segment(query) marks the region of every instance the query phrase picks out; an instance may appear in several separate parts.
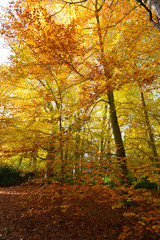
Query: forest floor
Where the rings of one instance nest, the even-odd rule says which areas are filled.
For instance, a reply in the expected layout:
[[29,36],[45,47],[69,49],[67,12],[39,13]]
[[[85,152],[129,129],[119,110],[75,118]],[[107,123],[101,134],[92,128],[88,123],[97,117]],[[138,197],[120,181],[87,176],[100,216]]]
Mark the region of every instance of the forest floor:
[[[114,194],[112,189],[101,187],[91,187],[64,185],[63,188],[58,185],[53,185],[41,187],[34,185],[26,186],[28,185],[20,185],[22,186],[6,187],[0,187],[0,240],[62,240],[106,240],[104,239],[114,240],[119,239],[118,237],[122,232],[124,226],[128,226],[129,222],[125,215],[126,209],[122,208],[115,208],[114,206],[118,201],[118,197],[116,193]],[[126,235],[126,239],[160,239],[158,235],[151,235],[148,231],[148,235],[145,231],[139,238],[135,238],[131,235]],[[133,219],[131,224],[134,225]]]

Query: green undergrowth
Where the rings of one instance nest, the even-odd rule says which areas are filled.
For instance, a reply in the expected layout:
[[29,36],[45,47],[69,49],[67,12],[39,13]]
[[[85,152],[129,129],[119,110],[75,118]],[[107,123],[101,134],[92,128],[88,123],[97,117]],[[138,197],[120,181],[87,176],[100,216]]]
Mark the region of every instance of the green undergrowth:
[[5,187],[20,185],[21,184],[28,181],[29,179],[34,177],[35,173],[33,172],[27,171],[25,172],[13,166],[11,166],[6,164],[4,165],[0,165],[0,186]]
[[[73,175],[66,173],[63,177],[59,174],[56,174],[45,177],[43,176],[45,175],[40,172],[31,170],[24,170],[18,169],[18,168],[11,165],[4,164],[0,164],[0,186],[5,187],[20,185],[21,184],[27,182],[33,183],[50,184],[53,182],[62,183],[60,182],[71,184],[81,185],[82,184],[96,185],[98,180],[95,179],[85,178],[85,176],[73,177]],[[139,188],[146,189],[157,189],[157,184],[154,182],[150,182],[147,176],[142,178],[138,181],[135,177],[134,179],[130,177],[129,180],[129,184],[134,186],[135,189],[141,189]],[[116,182],[109,176],[106,176],[102,177],[102,184],[107,185],[111,188],[117,187],[116,186]]]

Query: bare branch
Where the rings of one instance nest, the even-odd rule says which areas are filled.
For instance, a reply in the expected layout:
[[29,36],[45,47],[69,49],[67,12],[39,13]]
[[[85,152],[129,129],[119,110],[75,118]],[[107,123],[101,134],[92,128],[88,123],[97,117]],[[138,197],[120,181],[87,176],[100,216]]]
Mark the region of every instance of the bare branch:
[[119,20],[113,25],[111,25],[100,29],[107,29],[116,27],[119,23],[123,21],[130,13],[138,7],[141,5],[138,5],[133,8],[128,12]]
[[78,4],[83,3],[89,1],[87,0],[82,0],[73,2],[75,1],[67,1],[63,0],[61,1],[67,4]]
[[49,16],[48,20],[52,19],[50,18],[52,17],[59,13],[64,9],[67,4],[66,2],[63,7],[57,12]]
[[142,6],[148,11],[149,15],[149,19],[155,26],[155,28],[156,26],[158,30],[160,30],[160,26],[159,21],[157,24],[153,19],[153,17],[151,9],[150,9],[144,4],[142,0],[137,0],[140,4]]

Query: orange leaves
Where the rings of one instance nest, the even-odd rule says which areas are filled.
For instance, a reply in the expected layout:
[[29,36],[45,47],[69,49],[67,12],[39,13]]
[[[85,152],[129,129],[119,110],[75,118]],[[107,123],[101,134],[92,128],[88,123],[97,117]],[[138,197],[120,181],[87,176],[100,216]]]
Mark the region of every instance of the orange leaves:
[[130,213],[124,213],[123,216],[130,217],[136,216],[137,215],[133,212],[128,212]]
[[[0,233],[3,237],[7,236],[7,239],[13,239],[15,236],[24,238],[41,239],[49,238],[54,239],[73,239],[77,240],[81,239],[93,239],[100,240],[108,238],[109,240],[114,239],[124,240],[145,239],[151,240],[153,237],[158,240],[159,232],[158,212],[156,216],[156,209],[147,211],[143,205],[145,201],[141,203],[138,207],[132,207],[127,210],[125,208],[113,209],[111,207],[113,203],[116,203],[118,197],[115,193],[114,190],[107,187],[97,186],[88,187],[84,186],[64,185],[60,187],[55,184],[42,187],[31,185],[33,186],[27,186],[11,187],[9,190],[4,188],[0,191],[1,196],[0,200],[1,212],[1,216],[2,220]],[[8,225],[12,231],[7,235],[5,231]],[[155,221],[149,220],[149,215],[155,215]],[[153,209],[151,204],[148,208]],[[133,210],[137,211],[135,216]]]
[[120,234],[119,239],[127,239],[129,235],[128,235],[130,232],[130,239],[140,238],[141,237],[146,235],[149,239],[154,234],[159,234],[158,230],[159,228],[160,221],[159,220],[159,213],[160,215],[159,208],[159,204],[160,202],[158,198],[153,195],[155,194],[151,192],[149,193],[153,196],[149,198],[146,191],[135,190],[133,190],[128,194],[131,196],[133,203],[133,207],[131,207],[122,215],[126,217],[129,222],[126,226],[123,227],[123,232]]
[[[74,37],[74,23],[67,26],[63,24],[57,24],[53,21],[49,21],[49,17],[47,12],[45,8],[41,6],[36,6],[30,9],[27,8],[27,10],[20,5],[16,7],[16,12],[14,9],[14,4],[8,13],[8,18],[12,18],[12,22],[9,22],[5,19],[3,24],[2,33],[5,31],[5,36],[10,43],[12,37],[16,39],[21,42],[21,46],[27,46],[27,50],[34,54],[34,58],[39,61],[40,59],[44,58],[46,64],[52,64],[53,65],[56,60],[59,63],[66,63],[71,61],[74,52],[76,51],[77,45],[76,41]],[[14,48],[16,46],[14,43]],[[20,48],[20,45],[17,47]]]

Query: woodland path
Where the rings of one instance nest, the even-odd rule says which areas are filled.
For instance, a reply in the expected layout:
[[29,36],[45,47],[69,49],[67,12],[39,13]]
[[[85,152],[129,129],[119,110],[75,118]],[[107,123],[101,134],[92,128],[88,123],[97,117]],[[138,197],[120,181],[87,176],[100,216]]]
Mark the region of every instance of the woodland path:
[[[69,239],[82,240],[80,239],[89,240],[94,240],[113,239],[113,234],[115,239],[116,239],[121,228],[122,222],[120,218],[121,213],[117,215],[105,207],[101,205],[101,209],[94,203],[94,199],[81,197],[80,198],[77,192],[77,196],[71,186],[67,186],[64,190],[64,197],[61,193],[61,189],[58,187],[41,187],[33,185],[29,186],[0,187],[0,240],[57,240],[55,239],[62,240]],[[65,201],[65,193],[67,193],[67,205]],[[97,192],[93,193],[94,197],[98,197]],[[104,221],[104,223],[99,225],[99,221]],[[106,216],[106,210],[110,214]],[[118,218],[116,222],[114,221],[115,217]],[[104,224],[106,229],[104,232]],[[87,208],[92,208],[92,212],[91,210]]]
[[[116,240],[122,231],[123,226],[127,224],[126,220],[123,215],[124,211],[123,209],[113,209],[112,206],[117,201],[116,196],[111,197],[111,193],[107,190],[105,194],[102,194],[102,190],[98,188],[97,189],[83,188],[67,185],[63,187],[63,194],[61,187],[56,185],[53,186],[41,187],[33,185],[29,186],[23,185],[24,186],[4,187],[0,187],[0,240],[78,240]],[[147,240],[153,238],[145,238],[141,238]]]
[[39,240],[48,239],[46,240],[55,239],[64,239],[59,236],[62,229],[58,225],[51,228],[51,225],[53,221],[51,216],[47,213],[51,213],[52,197],[54,191],[50,189],[47,191],[40,187],[36,186],[16,186],[12,187],[1,187],[0,190],[0,240],[30,240],[34,239]]

